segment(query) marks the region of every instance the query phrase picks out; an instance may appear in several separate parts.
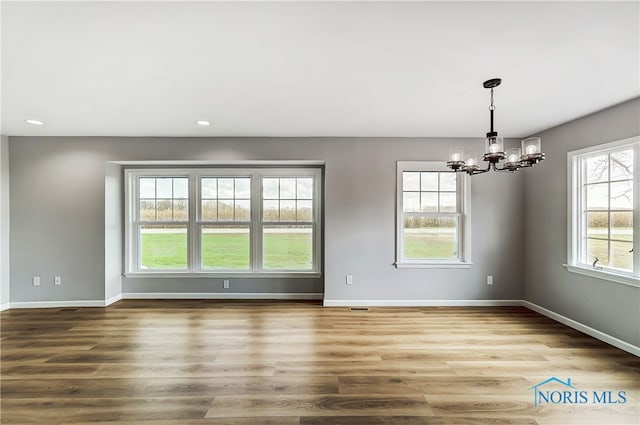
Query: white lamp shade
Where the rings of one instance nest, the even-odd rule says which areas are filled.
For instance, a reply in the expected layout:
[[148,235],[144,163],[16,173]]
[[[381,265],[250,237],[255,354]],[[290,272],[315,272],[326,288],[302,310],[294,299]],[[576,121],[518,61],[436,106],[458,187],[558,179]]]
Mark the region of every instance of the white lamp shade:
[[512,165],[518,164],[521,160],[521,149],[519,148],[511,148],[506,151],[506,155],[505,162]]
[[502,136],[498,136],[494,138],[486,138],[486,144],[485,153],[490,154],[500,153],[504,152],[504,145]]
[[527,155],[537,154],[542,152],[541,147],[541,138],[528,138],[523,140],[522,141],[522,154]]
[[458,147],[454,147],[449,149],[449,161],[456,162],[464,161],[464,157],[465,158],[463,149]]

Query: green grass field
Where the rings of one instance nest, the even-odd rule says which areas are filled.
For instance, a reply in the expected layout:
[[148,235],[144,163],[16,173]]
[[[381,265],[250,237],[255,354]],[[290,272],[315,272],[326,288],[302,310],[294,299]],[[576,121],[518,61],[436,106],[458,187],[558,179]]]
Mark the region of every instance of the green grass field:
[[[312,266],[312,238],[310,233],[266,233],[264,241],[264,270],[310,270]],[[203,269],[223,269],[242,270],[249,269],[249,235],[241,233],[204,233],[202,240]],[[156,269],[185,269],[187,264],[187,237],[185,233],[141,233],[141,262],[143,268]],[[438,259],[456,259],[456,248],[455,233],[404,233],[405,257],[411,259],[427,258]],[[632,270],[633,256],[628,251],[632,244],[620,243],[612,243],[611,260],[609,264],[608,241],[589,239],[588,259],[598,256],[600,265]]]
[[[612,242],[610,254],[608,251],[608,241],[605,240],[589,239],[587,246],[587,257],[586,262],[591,263],[596,256],[599,260],[597,264],[601,266],[607,266],[627,270],[633,270],[633,254],[628,252],[632,247],[632,243]],[[611,259],[609,259],[609,254],[611,255]]]
[[[310,270],[312,266],[312,237],[310,233],[266,233],[264,240],[264,270]],[[242,270],[249,269],[249,235],[242,233],[205,233],[202,237],[202,269],[209,269]],[[142,232],[141,237],[141,264],[143,268],[154,269],[184,269],[187,265],[187,235],[183,233],[160,232],[160,233]]]
[[404,256],[408,259],[453,259],[457,258],[455,233],[404,233]]

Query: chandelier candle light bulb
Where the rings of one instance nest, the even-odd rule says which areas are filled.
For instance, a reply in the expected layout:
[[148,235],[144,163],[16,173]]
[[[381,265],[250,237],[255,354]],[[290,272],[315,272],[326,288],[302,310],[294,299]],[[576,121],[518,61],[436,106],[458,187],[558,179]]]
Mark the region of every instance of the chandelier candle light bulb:
[[540,152],[539,148],[540,140],[539,138],[531,138],[523,140],[522,144],[527,146],[524,149],[525,153],[528,155],[534,154]]
[[511,171],[517,171],[521,166],[521,148],[512,148],[507,150],[505,162],[505,168]]
[[468,156],[462,168],[462,171],[464,171],[468,173],[472,173],[479,169],[477,158],[473,155],[469,155],[471,156]]

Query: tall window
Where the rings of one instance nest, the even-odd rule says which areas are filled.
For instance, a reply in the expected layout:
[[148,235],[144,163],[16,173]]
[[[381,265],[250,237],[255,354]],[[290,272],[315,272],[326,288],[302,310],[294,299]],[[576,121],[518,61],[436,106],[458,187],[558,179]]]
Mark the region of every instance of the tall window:
[[250,270],[251,266],[250,255],[251,211],[251,177],[200,177],[200,219],[198,223],[200,239],[201,266],[202,270]]
[[189,182],[187,177],[142,177],[138,180],[139,194],[137,227],[139,246],[139,264],[142,269],[163,269],[186,270],[188,265],[187,232],[189,217]]
[[569,179],[571,198],[569,221],[569,266],[587,269],[603,278],[609,275],[622,279],[623,283],[637,283],[640,269],[638,262],[640,256],[634,248],[638,246],[638,231],[633,229],[639,221],[638,214],[638,160],[640,149],[638,137],[569,153]]
[[431,162],[410,162],[402,161],[398,163],[397,178],[397,205],[396,266],[401,267],[461,267],[469,264],[469,243],[467,239],[469,234],[468,205],[466,185],[466,176],[448,171],[444,164]]
[[313,179],[308,177],[289,177],[285,178],[271,177],[262,180],[263,193],[262,199],[263,205],[263,233],[262,237],[263,247],[263,268],[267,270],[292,269],[299,269],[304,270],[312,267],[313,258],[313,236],[315,224],[313,218]]
[[180,170],[127,170],[127,274],[204,274],[237,273],[256,274],[293,273],[316,274],[320,272],[320,217],[321,207],[320,168],[261,168],[257,169],[204,168]]

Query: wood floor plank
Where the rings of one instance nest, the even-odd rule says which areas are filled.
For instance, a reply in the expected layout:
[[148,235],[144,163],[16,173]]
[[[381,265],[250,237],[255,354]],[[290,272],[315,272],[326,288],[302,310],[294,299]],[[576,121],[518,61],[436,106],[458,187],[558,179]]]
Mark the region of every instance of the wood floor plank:
[[192,352],[200,352],[204,353],[215,352],[226,349],[242,349],[247,345],[242,342],[227,341],[205,342],[200,342],[184,344],[178,342],[174,340],[170,341],[160,339],[144,340],[144,341],[139,338],[129,338],[136,340],[132,342],[120,342],[112,340],[98,343],[89,348],[92,349],[106,351],[157,351],[161,352],[167,349],[171,351],[178,350],[186,350]]
[[283,359],[287,359],[287,361],[310,361],[314,362],[323,361],[334,361],[338,360],[351,361],[370,361],[379,362],[383,359],[378,351],[345,349],[328,349],[325,347],[307,347],[303,350],[289,350],[283,349],[280,345],[269,349],[257,349],[253,348],[249,351],[245,350],[226,350],[218,356],[216,360],[222,362],[234,361],[253,362],[258,361],[277,362]]
[[[272,418],[260,417],[258,418],[248,417],[207,418],[191,420],[146,420],[142,422],[138,421],[112,421],[107,424],[112,425],[199,425],[299,425],[300,422],[298,417],[281,417]],[[63,423],[59,425],[95,425],[97,422],[74,422],[72,423]],[[15,424],[18,425],[27,425],[25,424]]]
[[202,418],[212,402],[210,398],[196,398],[188,397],[172,398],[130,398],[104,399],[62,398],[49,401],[38,399],[14,399],[2,400],[2,423],[9,422],[22,422],[47,424],[66,421],[70,422],[93,421],[108,422],[126,419],[142,421],[158,419],[191,419]]
[[473,361],[450,361],[446,363],[460,376],[507,376],[517,374],[525,377],[546,376],[564,373],[570,376],[580,375],[586,377],[606,375],[612,377],[626,377],[640,379],[640,368],[629,367],[614,363],[600,364],[596,364],[588,359],[580,363],[561,361],[563,362],[544,361],[540,362],[530,361],[506,361],[508,362],[494,361],[479,362]]
[[537,418],[545,407],[540,406],[534,407],[532,393],[523,392],[524,393],[507,395],[502,394],[498,397],[491,394],[458,395],[448,394],[444,395],[438,394],[429,394],[425,396],[426,399],[436,416],[454,416],[475,417],[482,418],[487,416],[513,418],[534,416]]
[[96,363],[100,364],[107,363],[136,363],[140,362],[149,363],[202,363],[213,362],[219,357],[219,352],[213,351],[209,351],[205,353],[194,353],[189,350],[185,350],[178,352],[173,352],[145,350],[136,351],[132,350],[105,351],[92,349],[84,351],[67,350],[65,354],[59,354],[49,357],[45,363]]
[[138,379],[124,378],[75,379],[9,380],[2,382],[2,399],[53,398],[107,398],[130,397],[213,397],[221,395],[301,394],[338,394],[339,390],[337,378],[320,376],[310,377],[280,377],[233,376],[229,377],[142,378]]
[[22,365],[14,366],[6,366],[3,364],[1,369],[2,379],[19,379],[52,378],[71,377],[79,375],[87,376],[93,374],[101,366],[97,365],[67,365],[60,367],[53,367],[43,364]]
[[332,417],[300,417],[300,425],[537,425],[536,421],[532,419],[514,418],[483,418],[445,417],[405,416],[362,416],[358,417],[340,416]]
[[455,373],[451,367],[444,362],[425,362],[419,363],[397,362],[385,362],[379,361],[375,362],[365,361],[302,361],[298,362],[277,362],[275,368],[275,375],[351,375],[355,374],[368,375],[386,375],[390,374],[403,375],[419,375],[454,376]]
[[126,376],[138,378],[169,377],[182,377],[186,376],[201,377],[238,376],[273,376],[275,367],[273,363],[246,363],[238,362],[236,363],[160,363],[152,364],[148,363],[126,364],[106,364],[98,366],[98,368],[93,374],[94,377],[111,377],[115,375]]
[[507,377],[487,378],[483,377],[413,376],[359,376],[338,376],[340,393],[345,394],[448,394],[460,395],[469,394],[490,394],[495,395],[510,394],[532,386],[525,378]]
[[385,350],[381,351],[381,356],[384,361],[409,361],[413,362],[434,361],[452,361],[456,360],[469,361],[493,361],[497,360],[506,361],[544,361],[549,360],[548,356],[544,356],[529,350],[510,350],[502,352],[492,349],[452,349],[448,348],[444,349],[434,349],[425,350],[423,349],[389,350]]
[[433,415],[423,396],[413,395],[401,396],[387,395],[300,395],[298,396],[265,396],[261,397],[243,396],[224,396],[216,397],[205,417],[215,417],[236,416],[240,411],[246,416],[264,417],[275,416],[356,416],[381,414],[394,415],[434,416]]

